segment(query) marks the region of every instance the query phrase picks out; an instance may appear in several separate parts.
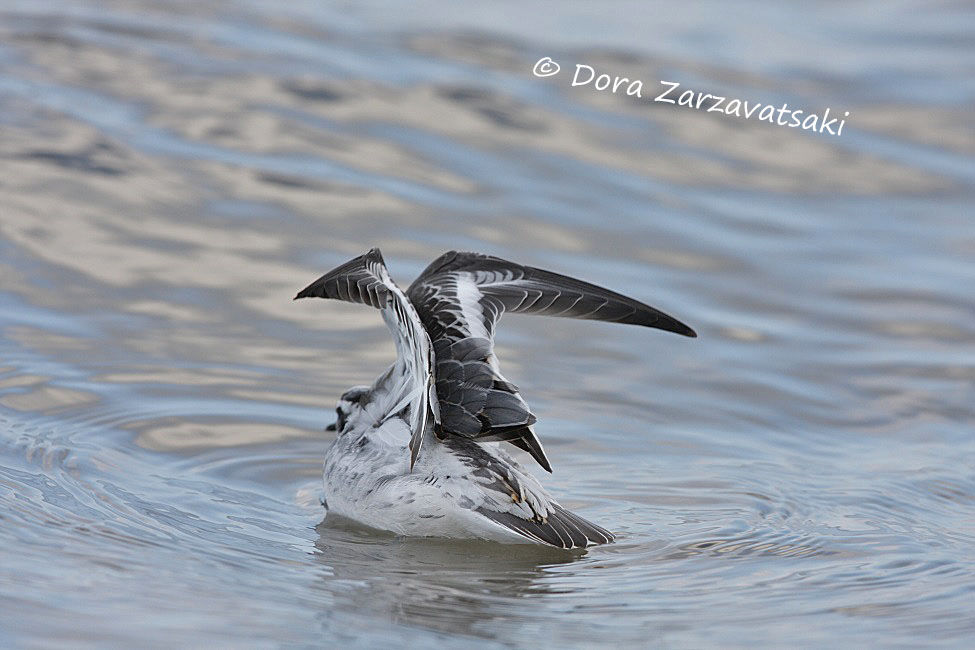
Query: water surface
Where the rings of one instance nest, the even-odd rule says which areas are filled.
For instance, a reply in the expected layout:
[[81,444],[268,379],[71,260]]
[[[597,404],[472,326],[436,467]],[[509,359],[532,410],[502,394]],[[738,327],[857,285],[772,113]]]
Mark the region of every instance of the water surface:
[[[975,338],[973,184],[974,13],[962,4],[816,3],[795,9],[704,4],[675,13],[626,1],[599,15],[589,3],[461,9],[429,2],[395,18],[384,4],[115,2],[0,3],[0,644],[7,646],[386,646],[391,643],[497,646],[968,646],[975,638]],[[508,316],[499,330],[498,355],[534,410],[556,472],[542,478],[564,505],[618,533],[619,543],[575,554],[481,543],[402,539],[323,520],[319,474],[334,402],[346,387],[371,381],[392,359],[393,347],[377,313],[360,306],[290,299],[320,273],[378,244],[402,285],[445,249],[473,249],[572,274],[646,300],[695,326],[699,340],[610,324]],[[566,77],[535,78],[531,68],[542,55],[649,82],[669,78],[705,92],[852,114],[839,138],[570,87]]]

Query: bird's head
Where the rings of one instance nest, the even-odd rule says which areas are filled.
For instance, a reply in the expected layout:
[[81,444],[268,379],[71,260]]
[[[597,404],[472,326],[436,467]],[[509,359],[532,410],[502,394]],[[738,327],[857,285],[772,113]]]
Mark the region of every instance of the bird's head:
[[326,431],[335,431],[341,434],[350,421],[354,420],[356,415],[361,411],[363,404],[370,391],[370,387],[366,386],[355,386],[344,392],[338,401],[336,408],[337,419],[336,422],[326,427]]

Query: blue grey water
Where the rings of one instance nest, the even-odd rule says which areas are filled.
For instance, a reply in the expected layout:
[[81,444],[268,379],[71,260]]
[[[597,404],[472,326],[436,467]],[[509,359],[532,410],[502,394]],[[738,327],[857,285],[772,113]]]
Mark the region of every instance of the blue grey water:
[[[496,647],[635,646],[970,647],[975,640],[975,71],[975,11],[965,3],[707,3],[679,8],[642,2],[455,5],[422,1],[398,12],[381,2],[20,2],[0,1],[0,645],[7,647],[269,647],[428,645]],[[507,316],[497,343],[505,370],[534,409],[556,473],[541,478],[566,506],[619,533],[618,543],[576,554],[480,543],[404,539],[322,521],[320,467],[335,399],[347,386],[370,381],[392,360],[393,346],[377,312],[363,307],[290,298],[323,271],[378,244],[402,284],[445,249],[473,249],[579,276],[645,300],[696,327],[698,340],[612,324]],[[651,101],[662,78],[705,93],[849,116],[839,137]],[[647,84],[641,99],[569,84],[576,64]],[[562,64],[558,76],[537,78],[531,69],[545,55]]]

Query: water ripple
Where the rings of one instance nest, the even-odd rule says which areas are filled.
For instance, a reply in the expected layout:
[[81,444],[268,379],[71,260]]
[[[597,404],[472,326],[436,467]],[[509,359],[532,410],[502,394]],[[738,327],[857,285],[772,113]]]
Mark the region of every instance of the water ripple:
[[[971,620],[975,490],[971,260],[975,239],[970,212],[975,144],[969,126],[972,12],[956,7],[810,4],[798,22],[793,9],[672,11],[648,25],[637,2],[600,14],[568,2],[546,16],[512,5],[503,20],[423,2],[399,17],[372,1],[341,9],[317,3],[128,3],[124,9],[57,2],[9,4],[0,11],[0,121],[3,125],[0,243],[0,643],[11,646],[294,645],[493,647],[607,645],[683,647],[964,645],[975,633]],[[319,472],[335,399],[347,386],[372,380],[389,363],[394,348],[375,313],[347,305],[291,303],[295,290],[327,269],[375,245],[382,246],[395,277],[405,283],[445,248],[470,248],[572,273],[671,310],[702,333],[694,342],[607,324],[506,317],[498,334],[498,354],[532,406],[557,471],[544,479],[562,503],[619,533],[618,544],[575,553],[481,543],[396,538],[322,516]],[[540,55],[643,79],[674,78],[700,89],[798,106],[847,105],[854,114],[841,140],[661,105],[530,76]]]

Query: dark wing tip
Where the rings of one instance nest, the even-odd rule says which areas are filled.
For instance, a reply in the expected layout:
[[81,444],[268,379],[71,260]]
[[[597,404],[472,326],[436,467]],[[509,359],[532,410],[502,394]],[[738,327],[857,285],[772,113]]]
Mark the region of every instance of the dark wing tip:
[[499,512],[480,507],[476,511],[502,526],[531,540],[567,550],[582,549],[615,541],[615,536],[609,531],[592,523],[554,503],[553,508],[544,520],[529,519],[507,512]]
[[653,323],[648,326],[671,332],[691,338],[697,338],[697,334],[695,330],[682,322],[666,314],[660,313],[660,317]]
[[323,288],[325,276],[323,276],[297,293],[292,300],[296,300],[309,297],[323,297]]
[[648,305],[625,296],[620,295],[617,297],[634,308],[636,312],[617,321],[622,323],[638,325],[667,331],[691,338],[697,338],[695,330],[673,316]]
[[366,262],[377,263],[385,267],[385,263],[379,247],[374,247],[364,254],[350,260],[325,274],[297,293],[293,300],[310,297],[326,298],[331,296],[327,295],[326,288],[326,283],[333,278],[362,269]]
[[521,430],[522,435],[517,438],[508,440],[511,443],[517,447],[529,453],[538,464],[549,473],[554,473],[551,464],[540,442],[534,432],[529,426]]

